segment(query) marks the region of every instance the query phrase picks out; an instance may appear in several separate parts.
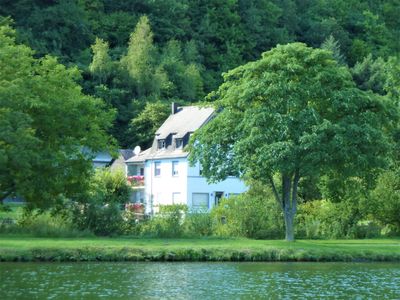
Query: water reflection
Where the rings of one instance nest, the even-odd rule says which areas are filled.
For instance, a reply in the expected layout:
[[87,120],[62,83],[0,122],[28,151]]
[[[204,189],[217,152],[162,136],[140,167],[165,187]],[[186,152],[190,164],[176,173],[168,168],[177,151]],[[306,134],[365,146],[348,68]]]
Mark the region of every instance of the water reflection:
[[400,299],[400,264],[366,263],[66,263],[58,264],[12,263],[0,263],[0,299],[62,299],[69,298],[92,299],[100,298],[115,299],[239,299],[318,299],[322,298],[337,299],[373,299],[381,297],[385,299]]

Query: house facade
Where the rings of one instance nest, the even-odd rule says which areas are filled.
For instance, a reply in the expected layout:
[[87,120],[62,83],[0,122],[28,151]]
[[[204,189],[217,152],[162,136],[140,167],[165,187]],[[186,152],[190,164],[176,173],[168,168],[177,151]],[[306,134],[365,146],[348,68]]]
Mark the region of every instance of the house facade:
[[144,203],[147,214],[157,212],[160,205],[185,204],[192,210],[208,210],[219,203],[221,198],[242,193],[248,189],[241,180],[235,177],[229,177],[225,180],[214,184],[208,184],[206,180],[202,175],[202,169],[199,163],[191,167],[188,161],[188,153],[184,149],[188,142],[191,134],[212,119],[214,112],[212,108],[200,108],[195,106],[179,107],[172,103],[172,113],[156,133],[152,147],[134,156],[126,161],[128,177],[132,183],[134,190],[133,201]]

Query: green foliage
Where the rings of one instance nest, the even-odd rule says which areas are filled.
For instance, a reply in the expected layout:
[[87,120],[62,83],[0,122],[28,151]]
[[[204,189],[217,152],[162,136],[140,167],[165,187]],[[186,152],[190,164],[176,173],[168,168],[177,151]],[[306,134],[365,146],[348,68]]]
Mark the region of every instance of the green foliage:
[[97,169],[91,180],[90,188],[88,192],[80,202],[71,203],[72,217],[73,224],[80,230],[88,230],[98,235],[110,235],[122,233],[124,222],[120,208],[122,204],[129,202],[130,188],[123,173],[121,172],[112,173],[109,169]]
[[372,192],[371,196],[371,200],[368,204],[368,211],[371,213],[372,217],[379,221],[382,224],[391,226],[394,232],[400,233],[400,183],[399,170],[393,171],[389,170],[381,174],[378,179],[376,188]]
[[91,46],[93,53],[93,58],[91,63],[89,67],[90,72],[99,78],[99,82],[102,83],[106,81],[109,74],[111,70],[111,59],[108,53],[109,49],[108,43],[102,40],[103,39],[96,38],[95,44]]
[[[15,20],[19,40],[27,44],[35,50],[37,57],[42,57],[48,53],[58,56],[63,63],[78,66],[84,73],[82,83],[87,94],[103,97],[119,113],[111,133],[123,147],[136,143],[126,138],[130,120],[138,115],[144,108],[148,95],[157,95],[162,100],[180,99],[186,101],[199,101],[204,94],[216,89],[222,82],[221,74],[246,62],[258,59],[261,53],[281,44],[296,41],[304,42],[313,47],[317,47],[332,38],[336,41],[326,46],[336,54],[337,44],[344,59],[351,67],[371,54],[374,61],[379,57],[386,61],[390,56],[398,56],[400,49],[398,16],[400,9],[398,0],[377,1],[355,0],[319,1],[273,0],[194,1],[182,0],[155,1],[145,0],[110,1],[106,0],[31,1],[16,0],[3,2],[0,8],[0,16],[9,16]],[[99,60],[100,54],[95,55],[95,61],[90,60],[90,44],[99,46],[95,36],[109,43],[108,55],[112,61],[111,73],[95,73],[91,71],[94,62]],[[107,87],[107,93],[97,93],[96,88],[101,83]],[[171,57],[171,43],[173,49],[181,48],[181,55]],[[131,104],[133,98],[142,102],[137,111]],[[118,67],[122,57],[123,64]]]
[[18,220],[18,227],[14,229],[21,233],[30,234],[39,237],[74,237],[91,236],[92,233],[88,231],[81,231],[77,230],[71,220],[70,216],[52,214],[48,212],[44,213],[35,214],[35,212],[30,212],[32,213],[24,214],[22,218]]
[[159,212],[149,220],[142,225],[140,231],[140,235],[147,237],[166,237],[170,238],[177,237],[181,237],[183,234],[183,228],[184,217],[188,210],[186,205],[179,205],[170,205],[160,206]]
[[144,15],[139,21],[130,37],[127,54],[121,60],[121,64],[125,67],[135,84],[137,93],[140,96],[144,96],[152,94],[159,95],[161,91],[167,83],[162,69],[156,69],[155,62],[155,54],[156,49],[153,44],[153,34],[151,30],[148,18]]
[[211,212],[214,224],[214,234],[218,236],[231,236],[235,237],[239,236],[243,237],[263,239],[273,239],[282,238],[283,234],[283,223],[280,209],[275,200],[270,190],[256,183],[249,191],[243,194],[225,199],[217,206]]
[[106,133],[111,124],[113,112],[106,109],[101,100],[83,94],[76,81],[81,77],[77,68],[68,68],[58,63],[56,59],[49,56],[39,59],[33,58],[33,52],[30,48],[15,43],[15,32],[8,26],[0,26],[0,101],[1,127],[0,152],[1,170],[0,181],[1,199],[10,194],[22,196],[32,206],[46,208],[62,203],[62,199],[78,197],[82,191],[86,189],[91,168],[91,158],[85,156],[81,149],[86,148],[96,151],[112,148],[112,141]]
[[208,211],[201,212],[200,210],[196,212],[191,212],[186,214],[183,225],[184,229],[184,236],[189,237],[202,237],[209,236],[213,235],[213,219],[211,215]]
[[138,145],[149,147],[153,141],[155,132],[168,117],[170,113],[170,104],[158,101],[156,102],[148,102],[145,107],[143,111],[136,117],[131,121],[130,126],[130,133],[132,136],[132,140]]
[[379,58],[375,60],[373,59],[371,54],[370,54],[361,61],[362,62],[357,62],[352,69],[352,73],[354,80],[359,88],[366,91],[370,90],[377,94],[386,95],[384,88],[386,81],[386,65],[383,59]]
[[340,177],[334,178],[329,178],[323,177],[319,184],[322,195],[326,200],[316,200],[299,204],[299,212],[296,219],[298,236],[305,238],[331,238],[335,239],[342,238],[371,238],[381,236],[383,227],[376,223],[377,218],[372,217],[370,212],[372,208],[380,205],[369,196],[369,188],[368,183],[359,178],[349,178],[343,182]]
[[339,64],[344,65],[346,64],[345,59],[341,52],[339,43],[334,38],[331,34],[322,44],[321,47],[323,49],[328,50],[332,52],[333,57]]
[[[216,92],[209,95],[209,99],[213,99],[217,114],[215,118],[197,131],[191,140],[190,149],[190,162],[200,161],[204,169],[204,175],[211,181],[223,180],[235,170],[245,178],[255,180],[271,185],[276,199],[280,204],[284,214],[288,239],[293,239],[291,230],[297,203],[297,189],[300,179],[305,176],[320,176],[324,174],[341,174],[342,180],[351,176],[363,176],[385,165],[391,144],[391,136],[386,134],[397,120],[398,112],[391,102],[376,95],[359,90],[353,82],[348,68],[338,65],[329,51],[310,48],[300,43],[279,46],[270,51],[264,53],[261,59],[232,70],[224,75],[224,82]],[[274,178],[275,174],[281,179],[282,191],[279,196]]]
[[69,214],[56,214],[53,212],[43,212],[36,210],[24,210],[24,207],[18,206],[20,207],[12,207],[17,209],[14,213],[10,214],[12,222],[6,223],[1,221],[4,217],[0,219],[0,232],[8,234],[26,234],[38,237],[75,237],[90,236],[93,234],[88,231],[78,231],[73,224]]

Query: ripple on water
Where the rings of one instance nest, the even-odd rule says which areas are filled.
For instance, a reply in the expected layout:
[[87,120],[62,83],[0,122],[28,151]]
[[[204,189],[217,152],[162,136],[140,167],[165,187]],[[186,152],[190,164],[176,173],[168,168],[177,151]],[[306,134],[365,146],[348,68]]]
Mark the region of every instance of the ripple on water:
[[400,264],[372,263],[75,263],[45,264],[23,263],[1,263],[0,268],[0,299],[20,299],[45,298],[49,299],[72,298],[98,298],[193,299],[251,299],[268,298],[291,299],[295,298],[314,299],[326,298],[337,299],[372,299],[381,297],[385,299],[400,299]]

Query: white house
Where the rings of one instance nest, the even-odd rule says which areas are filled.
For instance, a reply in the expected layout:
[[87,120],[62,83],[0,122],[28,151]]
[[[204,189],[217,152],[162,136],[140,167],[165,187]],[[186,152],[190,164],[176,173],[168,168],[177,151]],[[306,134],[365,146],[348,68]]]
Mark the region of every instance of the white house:
[[126,161],[127,165],[128,175],[136,183],[134,201],[144,203],[147,213],[157,212],[159,205],[180,204],[186,204],[191,210],[209,209],[218,204],[221,198],[244,192],[247,188],[241,180],[235,177],[230,177],[220,183],[208,184],[203,176],[201,167],[198,163],[194,166],[190,166],[187,158],[188,154],[184,149],[188,142],[191,134],[210,120],[215,112],[212,108],[200,108],[195,106],[179,107],[172,103],[172,113],[156,133],[152,147],[132,157]]

